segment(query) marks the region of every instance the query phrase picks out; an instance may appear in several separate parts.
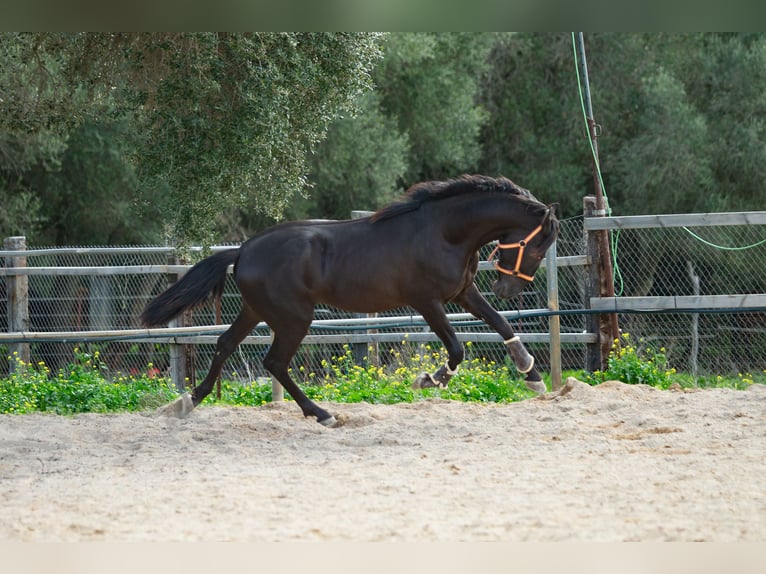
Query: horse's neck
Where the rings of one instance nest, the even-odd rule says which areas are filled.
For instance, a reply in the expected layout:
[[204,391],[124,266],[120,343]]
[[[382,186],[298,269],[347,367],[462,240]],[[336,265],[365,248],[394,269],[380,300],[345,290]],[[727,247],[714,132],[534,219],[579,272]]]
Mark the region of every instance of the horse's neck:
[[486,195],[482,197],[461,197],[450,200],[451,205],[444,204],[445,230],[445,236],[451,243],[466,243],[473,249],[477,249],[511,230],[516,227],[523,228],[530,227],[531,220],[523,205],[501,196]]

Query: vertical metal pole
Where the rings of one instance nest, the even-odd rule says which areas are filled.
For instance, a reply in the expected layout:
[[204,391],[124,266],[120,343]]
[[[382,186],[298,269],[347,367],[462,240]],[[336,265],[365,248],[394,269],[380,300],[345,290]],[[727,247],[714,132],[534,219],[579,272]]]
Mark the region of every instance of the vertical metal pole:
[[[560,316],[556,314],[549,316],[550,348],[550,365],[551,387],[551,391],[557,391],[561,389],[562,383],[561,347],[560,328]],[[548,291],[548,307],[550,311],[559,311],[559,293],[557,269],[557,243],[555,240],[546,255],[547,293]]]
[[[576,42],[579,55],[580,73],[582,82],[587,124],[593,149],[592,166],[596,199],[596,211],[594,215],[602,217],[606,215],[606,205],[601,181],[597,139],[598,135],[593,113],[583,33],[579,31]],[[596,232],[599,248],[598,264],[601,270],[601,296],[608,297],[614,297],[614,282],[608,232],[604,230]],[[601,324],[600,331],[603,345],[602,358],[607,356],[612,343],[619,335],[619,328],[616,314],[601,315]]]
[[[594,149],[595,160],[598,161],[598,154],[595,125],[593,118],[592,100],[590,90],[586,56],[584,42],[584,37],[582,32],[578,32],[577,37],[577,46],[579,54],[580,70],[579,70],[583,87],[583,93],[588,123],[591,133],[592,141]],[[600,185],[597,183],[597,190],[603,201],[603,196]]]

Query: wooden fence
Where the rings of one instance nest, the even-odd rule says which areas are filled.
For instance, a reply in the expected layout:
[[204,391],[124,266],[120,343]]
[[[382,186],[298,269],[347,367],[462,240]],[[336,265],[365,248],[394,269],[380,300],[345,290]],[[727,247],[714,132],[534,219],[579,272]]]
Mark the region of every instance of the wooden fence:
[[[766,226],[766,211],[755,212],[618,217],[584,217],[582,245],[587,246],[585,253],[560,257],[555,243],[544,262],[547,297],[547,308],[521,311],[507,311],[502,314],[510,320],[541,313],[549,316],[549,331],[544,333],[521,333],[522,340],[529,343],[548,343],[550,350],[551,371],[554,385],[561,384],[560,348],[562,344],[585,345],[588,349],[585,367],[591,370],[602,367],[610,340],[598,320],[599,316],[618,313],[665,311],[689,312],[713,309],[762,313],[766,310],[766,294],[760,292],[711,295],[633,296],[604,297],[598,267],[592,263],[600,260],[599,254],[592,251],[597,242],[589,241],[589,236],[598,231],[681,227]],[[116,276],[160,274],[177,277],[190,267],[170,262],[158,265],[99,266],[30,266],[29,261],[36,256],[66,253],[108,253],[155,250],[172,258],[173,248],[91,248],[27,250],[23,237],[5,239],[4,248],[5,267],[0,268],[0,275],[5,281],[8,308],[7,333],[0,333],[0,345],[6,345],[28,362],[30,343],[44,341],[68,342],[99,341],[120,339],[138,342],[169,343],[177,365],[173,372],[179,386],[184,378],[181,364],[190,345],[212,343],[229,325],[213,325],[159,329],[134,329],[71,331],[30,331],[29,323],[28,280],[30,276],[58,276],[65,275]],[[367,344],[402,340],[403,333],[375,332],[387,324],[411,324],[414,328],[405,335],[412,342],[437,340],[433,333],[423,330],[423,320],[415,314],[395,317],[359,317],[351,319],[315,320],[313,327],[356,328],[347,332],[308,335],[306,344],[338,343]],[[561,332],[559,326],[559,296],[558,269],[571,266],[583,268],[582,313],[588,321],[583,332]],[[500,338],[496,333],[459,333],[460,340],[500,342]],[[267,345],[271,340],[268,334],[255,334],[245,339],[245,344]],[[470,315],[450,314],[451,321],[464,321]],[[488,263],[482,263],[479,270],[486,271],[492,269]]]
[[[642,233],[676,230],[683,230],[695,238],[691,242],[701,245],[709,252],[707,258],[720,249],[724,253],[745,252],[752,253],[744,267],[751,276],[764,277],[760,270],[766,262],[766,211],[747,212],[600,217],[585,217],[583,229],[587,237],[604,230],[614,233],[638,229]],[[696,274],[691,260],[687,260],[685,269],[665,270],[666,274],[687,275],[691,286],[691,294],[638,295],[634,296],[626,295],[606,297],[594,287],[587,292],[584,306],[594,312],[617,314],[669,314],[676,315],[685,314],[691,316],[689,336],[691,340],[690,358],[688,364],[691,374],[697,375],[697,358],[700,348],[699,315],[720,313],[761,316],[766,312],[766,290],[762,280],[751,286],[752,292],[705,294],[700,294],[700,278]],[[688,228],[721,229],[736,226],[756,230],[749,244],[733,246],[715,245],[706,241]],[[588,358],[587,369],[592,370],[603,361],[605,345],[608,341],[602,328],[598,336],[602,344],[601,351],[595,350]],[[722,275],[731,277],[732,281],[724,288],[728,291],[734,287],[734,279],[743,272],[733,266],[728,269],[726,260],[716,263]],[[596,333],[599,326],[594,313],[589,320],[589,330]],[[665,243],[665,251],[671,253],[680,252],[680,245]],[[766,335],[762,328],[754,328],[753,332]],[[756,319],[751,322],[756,325],[764,324],[762,319]],[[752,348],[752,352],[755,357],[761,350]],[[645,248],[651,250],[658,246],[651,245]],[[595,256],[589,252],[589,257],[596,261]],[[650,269],[647,273],[658,272]]]

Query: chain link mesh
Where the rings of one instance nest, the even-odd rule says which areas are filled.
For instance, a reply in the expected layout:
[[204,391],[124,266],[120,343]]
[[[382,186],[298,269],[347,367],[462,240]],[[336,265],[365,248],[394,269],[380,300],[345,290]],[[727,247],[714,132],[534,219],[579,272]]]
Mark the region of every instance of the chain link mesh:
[[[633,229],[620,231],[617,237],[617,257],[616,292],[623,296],[674,296],[752,294],[766,294],[766,278],[762,271],[766,258],[765,227],[757,225],[684,227]],[[747,372],[761,373],[766,367],[766,309],[750,309],[735,313],[722,309],[706,309],[699,313],[640,313],[619,315],[621,331],[629,333],[633,341],[644,347],[664,348],[670,365],[678,370],[695,374],[717,374],[728,375]]]
[[[175,276],[159,273],[106,274],[104,270],[83,275],[66,268],[164,265],[175,261],[172,248],[73,248],[45,251],[43,255],[27,254],[28,266],[61,268],[47,275],[29,275],[29,312],[32,331],[111,331],[139,327],[138,317],[145,304],[175,280]],[[747,226],[621,230],[617,239],[617,291],[620,296],[694,294],[694,276],[698,277],[700,294],[766,293],[766,277],[763,273],[766,245],[744,250],[720,249],[752,245],[764,239],[763,226]],[[715,309],[704,313],[620,313],[620,330],[629,333],[635,343],[666,349],[670,365],[681,371],[697,370],[701,374],[728,374],[752,370],[760,372],[766,363],[766,316],[763,309],[728,314]],[[293,362],[293,371],[303,383],[312,379],[310,372],[321,378],[332,360],[351,351],[357,359],[394,367],[412,360],[415,355],[438,353],[442,343],[420,340],[429,330],[426,324],[375,326],[373,333],[384,340],[376,344],[338,342],[339,336],[363,336],[369,329],[344,329],[328,325],[311,327],[310,335],[334,335],[336,342],[302,345]],[[126,374],[169,373],[168,343],[146,343],[115,336],[108,340],[86,343],[72,336],[63,341],[30,343],[32,362],[43,362],[54,371],[73,361],[73,347],[99,352],[110,373]],[[540,266],[534,283],[512,300],[498,300],[490,290],[497,271],[481,270],[476,278],[479,289],[498,310],[544,311],[511,320],[512,328],[523,337],[549,331],[545,266]],[[557,268],[562,333],[585,333],[584,300],[584,267],[570,264]],[[463,341],[473,341],[466,348],[466,360],[481,358],[498,363],[508,361],[504,345],[496,340],[486,341],[490,329],[480,321],[462,319],[454,323]],[[246,381],[269,377],[261,365],[267,344],[243,344],[226,363],[224,377]],[[584,254],[582,217],[562,221],[557,248],[559,258]],[[232,323],[240,308],[239,294],[230,276],[221,303],[221,324]],[[584,344],[562,342],[562,368],[583,369],[585,353]],[[193,345],[195,377],[204,377],[215,347],[212,341]],[[526,342],[543,371],[551,367],[548,342]],[[217,321],[213,304],[191,313],[191,325],[212,325]],[[0,331],[8,331],[7,277],[0,278]],[[320,305],[315,312],[315,320],[357,318],[361,316]],[[379,314],[383,317],[411,316],[411,309],[398,309]],[[0,356],[0,370],[9,371],[7,344]],[[269,336],[268,328],[261,325],[252,334]],[[456,306],[448,305],[448,313],[463,312]],[[490,248],[483,248],[481,255],[486,259]],[[1,264],[8,266],[10,258],[4,257]]]

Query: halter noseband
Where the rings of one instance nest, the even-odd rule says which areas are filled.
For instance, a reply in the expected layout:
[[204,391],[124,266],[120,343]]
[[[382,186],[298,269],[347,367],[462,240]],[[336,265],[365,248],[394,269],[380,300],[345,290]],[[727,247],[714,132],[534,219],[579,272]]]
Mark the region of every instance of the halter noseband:
[[[542,229],[542,225],[538,225],[524,238],[514,243],[503,244],[499,242],[488,258],[499,272],[519,278],[529,282],[533,282],[533,277],[519,272],[522,262],[525,249],[529,241],[535,237]],[[515,266],[513,270],[508,270],[500,266],[499,261],[491,260],[499,249],[510,249],[518,248],[519,250]]]

